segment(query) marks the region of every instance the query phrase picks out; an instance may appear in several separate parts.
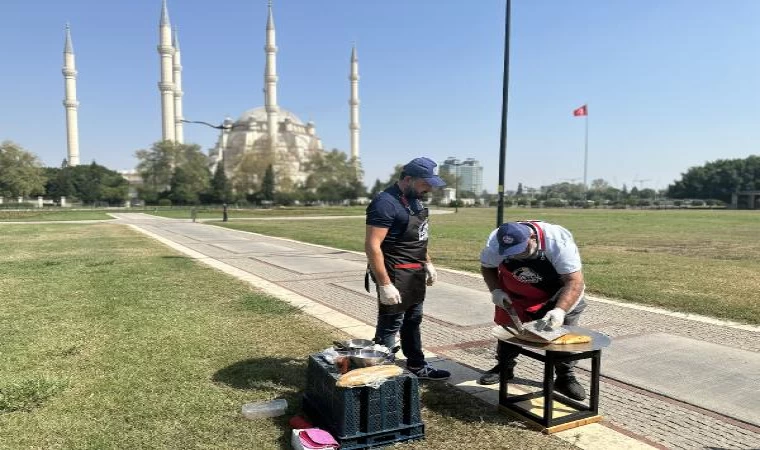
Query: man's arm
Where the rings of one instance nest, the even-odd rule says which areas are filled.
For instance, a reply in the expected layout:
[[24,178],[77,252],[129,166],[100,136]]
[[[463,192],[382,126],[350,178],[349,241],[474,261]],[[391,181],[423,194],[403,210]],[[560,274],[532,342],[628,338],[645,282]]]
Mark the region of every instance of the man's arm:
[[365,252],[371,269],[379,286],[389,285],[391,281],[384,264],[384,257],[381,249],[381,245],[389,230],[388,228],[378,227],[367,225],[365,237]]
[[481,273],[489,291],[492,291],[499,288],[498,273],[498,269],[494,268],[486,267],[481,265]]
[[566,312],[568,312],[580,301],[585,289],[584,277],[582,271],[577,271],[572,273],[560,275],[564,285],[558,293],[557,303],[556,307],[560,308]]

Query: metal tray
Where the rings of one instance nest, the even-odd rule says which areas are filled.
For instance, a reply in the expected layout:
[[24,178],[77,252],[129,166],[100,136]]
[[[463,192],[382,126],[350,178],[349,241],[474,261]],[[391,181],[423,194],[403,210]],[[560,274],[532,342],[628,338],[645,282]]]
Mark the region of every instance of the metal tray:
[[522,347],[548,351],[576,353],[597,350],[607,347],[611,344],[611,338],[603,333],[577,326],[567,326],[563,326],[574,334],[583,335],[591,337],[591,342],[579,344],[554,344],[550,343],[529,341],[516,337],[517,331],[511,327],[505,326],[497,326],[492,329],[492,335],[502,341]]

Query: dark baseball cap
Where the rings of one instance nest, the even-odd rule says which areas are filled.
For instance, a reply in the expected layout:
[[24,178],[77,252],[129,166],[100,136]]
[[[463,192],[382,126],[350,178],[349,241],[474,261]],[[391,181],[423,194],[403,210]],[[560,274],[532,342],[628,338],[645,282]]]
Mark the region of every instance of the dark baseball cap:
[[420,157],[414,159],[405,165],[402,172],[405,175],[418,178],[422,178],[434,188],[440,188],[446,186],[446,182],[437,175],[435,169],[438,165],[432,160],[425,157]]
[[515,222],[508,222],[501,225],[497,232],[497,239],[499,246],[499,254],[502,256],[511,256],[519,254],[525,251],[532,234],[532,231],[529,226]]

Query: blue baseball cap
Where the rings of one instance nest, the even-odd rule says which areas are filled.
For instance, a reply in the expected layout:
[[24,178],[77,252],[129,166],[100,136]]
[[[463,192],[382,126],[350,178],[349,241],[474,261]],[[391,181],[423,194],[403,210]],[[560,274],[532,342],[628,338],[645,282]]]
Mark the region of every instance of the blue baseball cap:
[[499,246],[499,254],[506,257],[516,255],[525,251],[533,231],[526,225],[514,222],[506,222],[499,227],[496,235]]
[[420,157],[412,160],[403,167],[402,174],[408,176],[425,179],[424,180],[435,188],[440,188],[446,186],[446,182],[437,175],[435,169],[438,165],[432,160],[425,157]]

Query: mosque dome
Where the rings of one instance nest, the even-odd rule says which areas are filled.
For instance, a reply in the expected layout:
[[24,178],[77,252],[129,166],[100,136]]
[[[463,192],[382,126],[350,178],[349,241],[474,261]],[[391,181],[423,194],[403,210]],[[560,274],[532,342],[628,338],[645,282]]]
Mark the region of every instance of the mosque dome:
[[[251,118],[257,122],[267,122],[267,113],[265,107],[259,107],[245,111],[238,119],[236,123],[244,124],[250,122]],[[304,123],[293,113],[287,110],[280,108],[277,114],[278,122],[288,119],[293,123],[299,125],[304,125]]]

